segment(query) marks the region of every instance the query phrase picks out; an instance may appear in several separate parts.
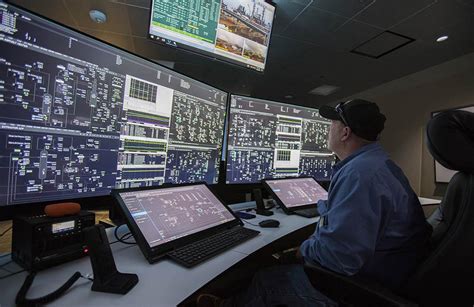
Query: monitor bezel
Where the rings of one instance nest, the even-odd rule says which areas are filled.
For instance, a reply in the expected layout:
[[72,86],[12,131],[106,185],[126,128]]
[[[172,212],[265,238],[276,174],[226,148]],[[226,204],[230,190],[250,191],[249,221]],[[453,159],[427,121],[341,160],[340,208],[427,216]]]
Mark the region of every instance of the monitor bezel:
[[[253,97],[248,95],[241,95],[237,94],[229,93],[228,98],[228,112],[226,118],[227,122],[226,141],[227,139],[226,146],[226,151],[224,167],[224,172],[225,174],[223,183],[229,185],[252,185],[259,184],[265,179],[272,179],[270,178],[264,178],[259,181],[251,182],[227,182],[227,165],[229,158],[229,140],[231,113],[231,102],[233,96],[261,100],[285,105],[305,108],[318,110],[319,113],[319,108],[313,108],[296,104],[286,103],[287,102],[282,102],[260,98]],[[312,176],[304,175],[298,176],[289,177],[290,178],[310,177],[315,178]],[[326,180],[318,180],[324,182],[329,182],[332,180],[329,178]],[[279,177],[280,178],[272,178],[275,179],[284,179],[288,177]],[[337,156],[333,153],[336,162]]]
[[270,0],[263,0],[267,3],[274,7],[275,9],[273,16],[272,27],[269,37],[269,44],[268,42],[266,61],[264,67],[261,71],[255,68],[245,66],[245,64],[238,61],[234,61],[224,56],[216,56],[214,53],[206,52],[198,48],[192,47],[188,45],[178,42],[176,46],[172,46],[166,43],[158,41],[158,40],[151,38],[150,28],[153,11],[153,1],[155,0],[150,0],[147,28],[147,39],[159,45],[176,50],[181,50],[193,54],[204,57],[224,63],[232,65],[246,71],[250,71],[264,75],[267,65],[270,50],[271,40],[273,34],[275,19],[276,21],[277,8],[277,4]]
[[[157,68],[180,75],[224,93],[227,95],[226,102],[226,111],[228,107],[230,93],[227,91],[205,82],[196,79],[190,76],[165,66],[151,59],[149,59],[130,51],[112,44],[88,34],[82,31],[63,24],[38,13],[32,11],[20,5],[11,3],[11,2],[7,0],[2,2],[14,8],[22,13],[26,13],[45,22],[57,27],[61,27],[68,31],[96,42],[110,48],[114,48],[126,54],[157,66]],[[39,213],[46,204],[59,203],[65,200],[88,204],[87,208],[94,208],[97,206],[93,204],[95,199],[100,199],[111,195],[113,188],[96,194],[80,197],[75,194],[71,194],[71,196],[54,200],[43,200],[35,202],[25,202],[8,205],[0,205],[0,221],[12,219],[14,216],[27,214],[29,212]],[[219,165],[221,163],[222,152],[224,143],[222,139],[221,148],[221,154],[219,157]],[[104,207],[100,204],[96,207],[101,209]],[[219,183],[219,176],[217,176],[217,182],[212,184]],[[224,126],[227,119],[224,116]],[[220,165],[219,166],[215,169],[220,169]],[[29,209],[30,206],[35,208]],[[110,205],[106,205],[106,207],[110,207]],[[225,137],[223,130],[223,137]]]
[[[125,218],[126,223],[146,259],[151,263],[165,256],[169,252],[175,249],[200,239],[211,234],[215,233],[219,230],[234,227],[238,225],[243,226],[243,223],[239,217],[223,202],[219,196],[211,190],[206,182],[194,182],[196,183],[180,184],[166,184],[158,186],[124,189],[115,189],[111,192],[117,206]],[[127,208],[120,194],[137,191],[154,190],[172,188],[176,188],[186,186],[192,186],[194,185],[204,185],[232,215],[235,219],[222,224],[221,224],[173,240],[153,247],[149,245],[139,227]]]
[[309,207],[317,206],[317,201],[316,203],[308,204],[300,206],[287,207],[281,200],[276,193],[275,193],[267,182],[268,181],[280,181],[289,180],[306,179],[310,178],[314,180],[314,182],[327,192],[328,192],[314,177],[310,176],[303,176],[299,177],[289,177],[273,179],[269,178],[265,179],[262,180],[262,184],[267,191],[277,203],[283,210],[285,213],[290,214],[300,209],[311,208]]
[[[227,151],[228,143],[229,126],[230,122],[229,119],[231,99],[231,95],[232,94],[228,93],[226,103],[226,108],[224,122],[224,129],[223,133],[222,146],[220,158],[220,164],[218,180],[217,184],[221,185],[222,184],[226,184],[227,165],[228,153]],[[224,149],[224,145],[225,143],[225,147]]]

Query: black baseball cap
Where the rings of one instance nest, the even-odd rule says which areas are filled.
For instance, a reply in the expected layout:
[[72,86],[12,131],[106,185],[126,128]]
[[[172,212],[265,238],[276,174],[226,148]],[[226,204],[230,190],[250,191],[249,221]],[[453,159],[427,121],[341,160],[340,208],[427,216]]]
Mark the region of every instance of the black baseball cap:
[[383,129],[386,118],[380,111],[380,110],[376,103],[361,99],[356,99],[338,103],[336,107],[324,106],[320,107],[319,112],[322,117],[333,120],[338,120],[342,122],[351,129],[353,133],[362,138],[371,141],[375,141]]

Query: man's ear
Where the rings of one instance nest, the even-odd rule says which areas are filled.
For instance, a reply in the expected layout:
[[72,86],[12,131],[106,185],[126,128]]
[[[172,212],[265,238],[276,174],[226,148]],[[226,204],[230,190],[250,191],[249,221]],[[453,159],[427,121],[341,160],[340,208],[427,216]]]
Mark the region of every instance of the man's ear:
[[350,128],[351,127],[345,126],[342,131],[341,141],[347,141],[347,139],[351,136],[352,132]]

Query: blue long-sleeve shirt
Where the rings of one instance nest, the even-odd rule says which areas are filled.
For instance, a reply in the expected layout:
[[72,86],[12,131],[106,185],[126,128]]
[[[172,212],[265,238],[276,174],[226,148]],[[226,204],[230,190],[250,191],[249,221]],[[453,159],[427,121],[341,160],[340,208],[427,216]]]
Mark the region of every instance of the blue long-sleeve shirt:
[[314,234],[301,245],[300,249],[305,261],[317,263],[336,272],[348,275],[359,274],[376,280],[395,289],[412,272],[425,252],[431,229],[426,222],[418,199],[400,168],[394,164],[378,143],[372,143],[361,148],[335,166],[327,201],[319,201],[317,205],[321,217]]

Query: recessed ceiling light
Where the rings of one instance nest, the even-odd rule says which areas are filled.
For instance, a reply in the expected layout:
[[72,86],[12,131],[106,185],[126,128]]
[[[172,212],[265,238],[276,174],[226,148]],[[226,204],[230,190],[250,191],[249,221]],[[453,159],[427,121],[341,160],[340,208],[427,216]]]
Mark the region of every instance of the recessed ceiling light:
[[442,42],[448,39],[448,36],[446,35],[444,36],[439,37],[435,40],[438,42]]
[[106,14],[101,11],[97,10],[91,10],[89,13],[90,18],[95,22],[101,24],[106,22],[107,20],[107,18]]

